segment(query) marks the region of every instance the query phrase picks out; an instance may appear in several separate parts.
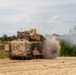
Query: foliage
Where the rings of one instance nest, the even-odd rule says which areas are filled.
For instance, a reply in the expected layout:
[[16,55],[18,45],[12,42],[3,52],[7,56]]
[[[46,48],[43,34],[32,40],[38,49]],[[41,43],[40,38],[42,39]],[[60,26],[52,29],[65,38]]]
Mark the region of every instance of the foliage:
[[11,41],[15,39],[17,39],[17,37],[15,35],[11,36],[8,37],[5,33],[0,39],[2,39],[0,40],[4,42],[5,41]]
[[13,36],[9,36],[8,38],[10,42],[11,41],[15,39],[17,39],[17,38],[14,34]]
[[61,40],[60,45],[61,45],[60,56],[76,56],[76,46],[74,44],[73,46],[69,43],[63,40]]
[[8,41],[8,37],[5,33],[2,38],[3,43],[4,41]]

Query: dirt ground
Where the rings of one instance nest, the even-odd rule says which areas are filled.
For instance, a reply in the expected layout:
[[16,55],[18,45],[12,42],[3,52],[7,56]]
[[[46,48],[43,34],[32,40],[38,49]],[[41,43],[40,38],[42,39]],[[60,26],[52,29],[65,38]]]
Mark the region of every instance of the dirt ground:
[[76,57],[59,57],[55,59],[50,60],[52,59],[48,60],[50,59],[40,59],[26,60],[16,60],[4,59],[0,59],[0,75],[76,75]]

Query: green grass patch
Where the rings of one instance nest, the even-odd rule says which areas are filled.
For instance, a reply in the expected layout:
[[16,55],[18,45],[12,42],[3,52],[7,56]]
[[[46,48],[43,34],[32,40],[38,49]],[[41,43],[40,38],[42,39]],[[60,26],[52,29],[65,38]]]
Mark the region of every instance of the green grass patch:
[[8,58],[7,57],[7,55],[0,55],[0,59]]
[[7,57],[7,56],[6,52],[3,47],[0,47],[0,59],[8,58]]

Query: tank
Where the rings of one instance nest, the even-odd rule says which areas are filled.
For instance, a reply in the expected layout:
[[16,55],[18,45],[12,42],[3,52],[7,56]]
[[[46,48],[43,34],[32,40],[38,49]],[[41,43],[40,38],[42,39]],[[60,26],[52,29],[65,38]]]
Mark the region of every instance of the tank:
[[[40,58],[45,58],[45,54],[43,50],[44,48],[42,47],[46,44],[44,42],[46,39],[41,35],[36,32],[36,29],[31,29],[28,31],[18,31],[17,34],[17,40],[14,40],[9,43],[11,44],[6,44],[5,47],[5,49],[9,58],[14,59],[19,59],[19,58],[23,59],[27,59]],[[54,48],[54,52],[57,52],[55,50]],[[55,55],[54,59],[56,57]],[[46,52],[48,51],[47,49]]]

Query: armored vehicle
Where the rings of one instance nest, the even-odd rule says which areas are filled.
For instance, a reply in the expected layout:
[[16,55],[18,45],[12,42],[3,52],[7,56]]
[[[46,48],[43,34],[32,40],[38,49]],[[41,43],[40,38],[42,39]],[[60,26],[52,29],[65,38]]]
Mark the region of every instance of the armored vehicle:
[[18,31],[17,34],[17,40],[10,41],[12,42],[10,44],[6,44],[5,47],[5,49],[9,57],[12,59],[20,58],[24,59],[28,58],[26,59],[37,58],[41,58],[42,56],[42,41],[46,39],[43,37],[43,36],[36,33],[36,29],[31,29],[28,31],[20,31],[22,32]]
[[[50,44],[52,45],[49,47],[48,46],[49,46],[48,44],[48,42],[47,44],[45,40],[47,40],[41,35],[36,32],[36,29],[31,29],[28,31],[18,31],[17,34],[17,39],[12,41],[11,42],[11,43],[5,45],[5,49],[9,57],[9,58],[14,59],[20,59],[18,58],[25,59],[40,58],[47,58],[45,57],[49,55],[47,54],[51,52],[51,57],[53,55],[55,56],[50,58],[55,58],[57,55],[58,51],[56,51],[60,48],[55,49],[55,46],[54,49],[54,50],[51,50],[51,48],[50,47],[52,46],[54,45]],[[46,48],[45,44],[46,45],[48,45]],[[52,49],[53,49],[54,48],[52,47]],[[43,50],[44,48],[44,52]],[[48,50],[46,49],[50,49]]]

